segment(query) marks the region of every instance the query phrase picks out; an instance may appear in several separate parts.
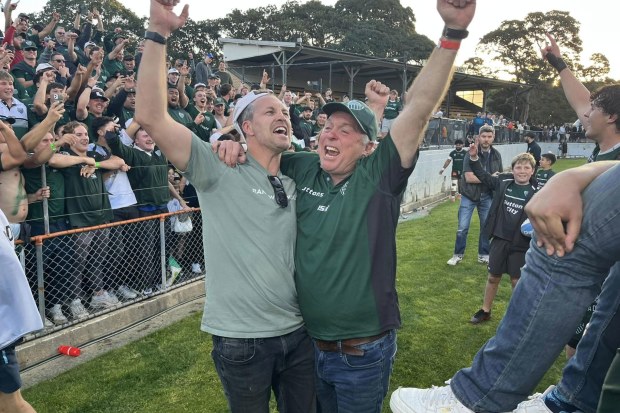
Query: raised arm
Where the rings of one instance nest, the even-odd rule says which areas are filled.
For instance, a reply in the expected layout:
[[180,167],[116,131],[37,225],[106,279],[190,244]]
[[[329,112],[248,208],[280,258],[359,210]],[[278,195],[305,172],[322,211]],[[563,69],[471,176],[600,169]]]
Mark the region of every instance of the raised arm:
[[576,114],[584,125],[586,120],[584,113],[588,111],[590,107],[590,92],[575,76],[562,59],[560,49],[555,39],[551,34],[547,33],[549,43],[545,48],[541,50],[542,56],[558,71],[563,89],[566,97],[571,107],[575,110]]
[[1,165],[4,170],[12,169],[21,165],[26,160],[27,154],[19,140],[11,129],[4,122],[0,122],[0,133],[6,145],[7,150],[0,152]]
[[[152,40],[146,40],[139,70],[136,103],[135,119],[149,134],[168,159],[178,168],[182,170],[186,169],[189,161],[191,148],[191,132],[182,125],[174,121],[167,112],[167,95],[165,62],[166,46]],[[188,17],[188,5],[184,7],[182,12],[178,17],[172,10],[173,6],[177,4],[179,0],[150,0],[150,19],[148,31],[157,33],[166,38],[175,30],[181,27],[186,21]]]
[[60,20],[60,13],[54,12],[53,11],[51,20],[48,23],[38,34],[39,40],[43,41],[45,37],[49,35],[54,29]]
[[[441,38],[440,47],[434,49],[427,63],[418,75],[407,93],[407,102],[402,112],[396,119],[391,129],[391,136],[400,155],[402,167],[411,167],[416,153],[421,142],[429,119],[441,101],[449,84],[457,51],[460,44],[460,40]],[[437,9],[447,28],[461,31],[466,30],[474,16],[476,0],[437,0]]]
[[536,194],[532,198],[524,208],[535,230],[538,246],[545,246],[546,250],[549,255],[556,253],[559,257],[572,250],[579,234],[583,213],[581,193],[594,179],[612,167],[617,166],[620,162],[616,161],[599,161],[558,173]]
[[41,141],[48,132],[52,131],[57,121],[62,118],[65,111],[64,104],[61,102],[53,102],[45,118],[31,129],[22,137],[21,142],[26,151],[32,151]]

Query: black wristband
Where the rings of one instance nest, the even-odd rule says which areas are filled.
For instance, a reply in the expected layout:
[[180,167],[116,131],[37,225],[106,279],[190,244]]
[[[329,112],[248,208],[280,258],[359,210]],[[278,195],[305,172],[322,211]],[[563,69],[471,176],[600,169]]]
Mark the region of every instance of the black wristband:
[[558,73],[558,74],[563,70],[567,68],[567,66],[563,59],[560,57],[558,57],[551,53],[546,53],[546,58],[552,67],[554,67]]
[[160,34],[156,32],[148,31],[146,31],[144,37],[145,39],[150,40],[163,45],[166,45],[166,38]]
[[453,40],[460,40],[464,39],[468,37],[469,33],[467,30],[453,29],[445,26],[442,35],[442,37]]

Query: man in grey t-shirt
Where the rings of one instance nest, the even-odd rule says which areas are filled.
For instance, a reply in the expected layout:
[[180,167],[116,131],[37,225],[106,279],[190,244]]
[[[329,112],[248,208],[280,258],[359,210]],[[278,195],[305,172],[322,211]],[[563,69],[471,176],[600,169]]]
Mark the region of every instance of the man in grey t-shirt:
[[169,160],[184,173],[196,188],[200,204],[209,206],[201,211],[203,219],[203,237],[207,267],[205,308],[201,329],[214,335],[212,356],[232,412],[267,411],[273,388],[280,412],[315,412],[314,357],[311,340],[306,332],[298,305],[294,281],[294,249],[296,234],[296,212],[295,187],[293,181],[279,172],[281,154],[290,146],[291,125],[288,110],[275,96],[268,93],[250,93],[237,102],[234,117],[236,129],[245,137],[248,149],[247,162],[233,169],[221,163],[209,146],[189,130],[172,119],[166,111],[165,37],[183,25],[188,16],[186,8],[179,17],[166,7],[171,1],[151,0],[151,13],[138,81],[135,119],[150,135]]

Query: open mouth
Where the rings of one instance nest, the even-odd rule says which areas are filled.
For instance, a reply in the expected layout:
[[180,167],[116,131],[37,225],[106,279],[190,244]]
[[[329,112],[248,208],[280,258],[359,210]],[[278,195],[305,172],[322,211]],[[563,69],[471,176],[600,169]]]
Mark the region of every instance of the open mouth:
[[330,146],[325,146],[325,151],[324,151],[327,156],[334,157],[338,156],[340,153],[340,152],[337,148]]
[[284,135],[288,135],[288,130],[287,128],[283,126],[279,126],[273,130],[273,133],[278,134]]

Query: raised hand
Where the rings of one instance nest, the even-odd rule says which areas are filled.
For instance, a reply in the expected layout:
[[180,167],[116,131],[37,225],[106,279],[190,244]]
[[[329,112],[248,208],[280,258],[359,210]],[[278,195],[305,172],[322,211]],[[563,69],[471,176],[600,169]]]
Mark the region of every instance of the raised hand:
[[437,9],[446,26],[450,28],[463,30],[467,28],[471,22],[474,16],[476,5],[476,0],[437,0]]
[[180,15],[176,15],[173,11],[174,6],[178,4],[180,0],[151,0],[149,26],[149,30],[157,32],[167,38],[171,33],[184,25],[189,15],[189,6],[185,5]]

